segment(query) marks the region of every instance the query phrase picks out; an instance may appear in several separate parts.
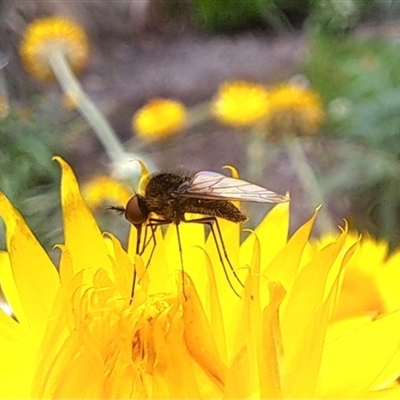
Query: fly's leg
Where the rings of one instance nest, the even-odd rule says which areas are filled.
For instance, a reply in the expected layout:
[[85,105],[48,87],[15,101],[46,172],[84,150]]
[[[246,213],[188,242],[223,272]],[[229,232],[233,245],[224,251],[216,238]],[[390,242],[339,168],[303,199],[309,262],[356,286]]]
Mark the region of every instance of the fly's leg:
[[[142,225],[134,225],[137,229],[137,237],[136,250],[136,254],[141,256],[144,252],[148,245],[149,245],[152,239],[153,242],[153,246],[149,256],[149,258],[146,264],[146,270],[150,264],[153,255],[156,247],[156,240],[155,233],[158,226],[169,224],[171,223],[171,221],[152,218],[150,218],[147,223],[145,229],[143,241],[143,246],[140,250],[142,229]],[[131,299],[133,299],[135,289],[136,281],[136,269],[134,269],[133,281],[131,295]],[[151,237],[147,240],[147,234],[149,228],[151,231]]]
[[185,291],[185,274],[184,270],[183,253],[182,248],[180,235],[179,228],[179,222],[175,224],[176,228],[178,243],[179,250],[180,256],[181,266],[182,286],[183,294],[186,301],[187,299],[187,297]]
[[230,261],[225,247],[221,231],[216,217],[203,217],[205,218],[200,218],[189,220],[182,218],[183,221],[187,223],[200,223],[209,226],[216,246],[218,255],[223,268],[223,270],[230,287],[237,296],[240,297],[239,293],[235,289],[229,277],[227,269],[222,256],[221,250],[218,244],[217,235],[215,231],[214,226],[216,226],[219,239],[221,243],[222,251],[231,271],[238,282],[243,288],[244,286],[237,274]]

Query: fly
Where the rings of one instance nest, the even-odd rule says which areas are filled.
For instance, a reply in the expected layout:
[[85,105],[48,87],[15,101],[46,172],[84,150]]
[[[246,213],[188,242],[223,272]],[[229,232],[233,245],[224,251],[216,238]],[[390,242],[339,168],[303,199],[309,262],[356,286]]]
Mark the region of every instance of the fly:
[[[227,254],[217,218],[222,218],[232,222],[239,223],[248,219],[231,201],[267,203],[279,203],[289,201],[288,197],[240,179],[232,178],[216,172],[208,171],[201,171],[195,174],[159,172],[150,176],[145,184],[144,194],[135,194],[128,202],[125,207],[110,207],[110,208],[124,213],[126,219],[136,227],[138,234],[136,253],[142,255],[147,245],[147,228],[150,229],[154,245],[150,256],[150,260],[155,247],[155,231],[158,226],[174,223],[176,227],[183,276],[184,270],[181,241],[178,227],[181,222],[190,223],[200,223],[209,226],[212,235],[217,248],[218,255],[228,281],[235,294],[240,296],[234,288],[228,276],[227,270],[224,261],[224,257],[237,281],[243,286],[232,265]],[[186,219],[185,213],[190,213],[203,215],[203,217],[192,219]],[[143,226],[147,227],[144,234],[143,244],[141,244],[141,235]],[[222,252],[218,244],[217,236],[221,242]],[[132,297],[133,295],[135,281],[132,288]]]

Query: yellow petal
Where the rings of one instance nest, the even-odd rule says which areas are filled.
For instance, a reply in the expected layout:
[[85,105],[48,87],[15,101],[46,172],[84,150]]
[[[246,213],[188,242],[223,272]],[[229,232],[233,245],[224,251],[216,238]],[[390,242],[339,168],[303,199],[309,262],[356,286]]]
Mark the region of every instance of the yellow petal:
[[28,324],[33,333],[41,335],[46,325],[50,310],[59,286],[59,277],[55,267],[42,247],[28,227],[19,212],[14,208],[5,195],[0,193],[0,213],[6,226],[6,244],[8,249],[12,271],[22,308]]
[[286,291],[290,291],[300,265],[301,257],[308,240],[318,212],[316,210],[310,220],[308,221],[297,230],[289,240],[287,244],[283,247],[272,261],[264,269],[263,273],[268,276],[272,276],[282,283],[286,290]]
[[[260,293],[260,275],[259,271],[260,265],[260,245],[257,235],[254,240],[254,244],[253,257],[251,262],[250,271],[245,283],[244,292],[240,301],[240,308],[237,314],[241,317],[236,317],[236,325],[234,328],[234,342],[232,348],[241,350],[235,356],[234,361],[229,371],[228,384],[226,388],[226,393],[233,397],[235,391],[237,375],[245,368],[247,372],[248,379],[243,384],[240,390],[240,396],[248,397],[259,390],[259,381],[258,366],[261,344],[261,316]],[[228,328],[229,332],[232,329]]]
[[[167,259],[167,253],[166,244],[163,239],[161,229],[157,229],[152,240],[150,235],[147,236],[148,244],[142,256],[144,262],[147,267],[147,272],[150,284],[149,287],[149,294],[161,293],[168,293],[176,291],[176,287],[173,270],[169,270],[170,266]],[[180,263],[171,266],[171,269],[179,270],[181,268]],[[149,229],[150,234],[151,235],[151,230]],[[176,228],[173,225],[172,228]],[[148,263],[150,259],[150,265]],[[153,238],[156,242],[154,243]]]
[[134,270],[134,266],[132,262],[127,254],[123,249],[121,244],[114,235],[108,233],[105,237],[109,238],[112,245],[113,253],[113,258],[115,259],[114,268],[115,283],[122,297],[128,300],[130,299],[132,287]]
[[[217,226],[214,224],[214,230],[217,236],[217,244],[211,232],[209,234],[206,241],[205,250],[211,259],[214,270],[214,274],[225,324],[230,320],[235,309],[235,305],[238,304],[238,297],[232,289],[232,286],[239,295],[242,291],[242,287],[234,276],[233,269],[243,284],[249,268],[240,269],[238,262],[239,237],[240,233],[240,225],[222,219],[218,219],[218,223],[220,228],[225,249],[229,261],[226,259],[223,247],[218,236]],[[222,261],[217,250],[219,249],[221,253]],[[230,261],[232,268],[229,266]]]
[[[46,332],[40,347],[35,376],[33,380],[32,393],[33,398],[53,397],[51,398],[102,397],[104,388],[104,359],[96,347],[102,340],[104,336],[94,330],[100,325],[103,329],[105,335],[110,331],[110,327],[105,318],[101,319],[102,324],[96,324],[96,319],[92,314],[98,310],[93,310],[93,304],[96,300],[94,295],[90,296],[94,291],[93,287],[83,292],[82,285],[84,269],[68,281],[64,282],[57,295]],[[102,281],[102,274],[97,274],[93,280]],[[103,294],[105,290],[98,290],[96,294]],[[103,318],[103,314],[97,313],[98,318]],[[105,310],[104,303],[100,309]],[[89,373],[82,374],[82,370]]]
[[20,324],[26,329],[30,329],[22,307],[18,291],[15,282],[8,253],[4,251],[0,251],[0,278],[1,288],[4,294],[6,300]]
[[225,165],[221,168],[223,169],[227,169],[231,172],[231,176],[236,179],[239,179],[239,175],[238,170],[233,166],[229,165]]
[[[203,225],[198,223],[181,223],[179,226],[179,232],[182,249],[182,253],[180,253],[177,232],[177,226],[174,224],[169,225],[165,233],[164,238],[166,257],[168,268],[171,273],[181,273],[182,268],[191,278],[196,284],[196,292],[204,294],[208,284],[207,279],[207,272],[203,257],[193,257],[193,254],[199,254],[192,250],[197,247],[203,247],[205,234]],[[183,259],[183,268],[182,266],[181,255]]]
[[[286,244],[287,240],[289,225],[289,202],[276,204],[271,211],[266,216],[256,228],[255,232],[261,243],[261,268],[265,268],[282,248]],[[252,253],[254,237],[251,235],[242,243],[240,250],[240,265],[250,265]]]
[[[192,260],[189,258],[190,250],[193,246],[204,246],[204,229],[203,225],[196,223],[181,223],[178,227],[181,244],[182,248],[182,252],[180,252],[177,233],[177,228],[176,224],[170,224],[167,228],[164,237],[167,261],[168,265],[175,268],[177,271],[181,271],[181,257],[182,255],[185,272],[189,274],[193,280],[192,272],[197,275],[198,271],[195,265],[193,265]],[[205,272],[203,271],[203,277]]]
[[149,293],[149,288],[150,284],[149,279],[148,272],[142,259],[140,256],[134,256],[134,267],[136,275],[134,275],[134,281],[135,285],[134,290],[134,295],[132,303],[132,308],[135,309],[146,301]]
[[108,256],[106,246],[99,228],[87,204],[80,193],[78,183],[74,173],[69,165],[61,157],[55,157],[62,169],[61,200],[63,216],[65,243],[72,257],[75,274],[81,269],[86,269],[93,268],[93,273],[100,268],[106,269],[112,274],[111,264]]
[[261,353],[259,356],[259,368],[260,390],[261,398],[278,398],[282,397],[281,383],[280,378],[280,358],[282,358],[282,347],[281,336],[279,326],[279,307],[285,295],[283,287],[277,282],[271,281],[269,287],[271,300],[269,305],[264,309],[262,319],[262,336]]
[[[326,281],[332,265],[342,249],[347,232],[343,232],[337,240],[324,248],[299,272],[292,289],[287,295],[287,303],[282,316],[282,337],[285,355],[285,374],[283,384],[290,396],[306,397],[313,396],[315,391],[327,324],[334,298],[333,292],[325,302],[324,298],[326,287]],[[303,363],[306,358],[308,363]]]
[[400,325],[400,310],[396,312],[380,317],[355,329],[350,330],[334,340],[326,344],[320,372],[320,390],[321,396],[326,397],[347,398],[365,395],[368,390],[399,349],[400,343],[400,337],[397,330]]
[[143,195],[144,193],[146,184],[148,179],[150,175],[150,173],[146,165],[143,161],[139,160],[137,160],[141,168],[141,177],[139,183],[139,188],[138,193]]
[[[162,233],[160,228],[156,229],[154,235],[149,227],[145,226],[139,232],[134,225],[131,225],[128,241],[128,254],[130,258],[134,262],[137,274],[136,279],[139,284],[142,277],[144,280],[146,294],[147,293],[170,292],[175,289],[175,286],[170,273],[166,259],[166,251],[163,238]],[[145,241],[145,248],[143,253],[140,257],[140,262],[137,258],[137,252],[142,251],[144,243]],[[142,268],[143,263],[144,269]]]
[[216,344],[220,352],[222,361],[227,362],[227,351],[226,332],[221,305],[220,296],[217,288],[216,279],[213,266],[210,257],[201,247],[200,249],[196,249],[197,251],[201,250],[204,257],[204,262],[207,269],[207,294],[202,297],[204,306],[208,308],[207,313],[209,317],[210,324]]
[[[184,330],[184,321],[180,318],[175,317],[172,321],[170,330],[166,336],[165,347],[168,350],[171,367],[167,368],[166,378],[170,382],[169,387],[169,394],[168,398],[220,398],[222,394],[222,386],[218,380],[216,381],[214,376],[211,375],[208,367],[201,363],[197,364],[197,359],[189,358],[188,349],[182,346],[182,327]],[[176,372],[179,371],[179,380],[176,379]],[[162,331],[160,335],[166,335]]]
[[375,391],[369,392],[363,397],[366,399],[374,398],[377,399],[384,399],[388,398],[393,399],[399,399],[400,397],[400,385],[399,387],[398,385],[394,387],[389,389]]
[[391,386],[395,381],[396,383],[400,374],[400,351],[397,351],[393,357],[383,370],[379,375],[379,376],[372,386],[375,389],[384,389]]
[[[256,387],[256,382],[253,381],[258,378],[254,373],[253,366],[254,368],[254,360],[251,356],[253,355],[246,346],[243,346],[237,350],[237,355],[233,360],[229,369],[224,390],[224,398],[229,399],[229,398],[236,399],[246,399],[250,398],[255,394],[250,391]],[[257,398],[260,398],[256,392]]]
[[224,383],[226,374],[226,366],[221,362],[221,358],[215,342],[213,338],[211,330],[206,317],[202,308],[201,302],[193,288],[192,283],[188,280],[185,284],[185,293],[187,297],[187,301],[183,302],[184,338],[189,352],[196,361],[210,377],[214,380],[215,384],[222,387]]
[[377,274],[376,282],[381,292],[385,295],[381,295],[383,301],[385,302],[386,310],[391,311],[400,308],[400,298],[399,294],[400,290],[400,271],[399,267],[400,261],[400,252],[398,251],[391,255],[384,268],[380,268]]
[[[79,392],[79,398],[100,398],[102,394],[104,371],[103,361],[98,353],[90,346],[82,348],[78,345],[79,341],[67,340],[63,345],[53,362],[49,367],[48,371],[48,375],[45,380],[41,381],[41,385],[37,385],[32,393],[32,397],[37,398],[76,398]],[[81,371],[85,371],[84,375]],[[37,382],[35,378],[34,382]]]
[[60,245],[60,244],[55,246],[55,248],[58,248],[61,252],[59,267],[60,279],[63,284],[70,281],[74,277],[74,273],[73,262],[71,254],[65,245]]
[[34,361],[37,350],[32,340],[29,331],[23,327],[0,309],[0,330],[1,334],[0,341],[0,352],[1,356],[0,371],[0,398],[6,399],[17,398],[26,398],[30,397],[30,386],[32,379]]
[[[222,169],[226,169],[230,171],[231,175],[232,178],[239,179],[239,174],[238,170],[234,167],[230,165],[226,165],[222,167]],[[238,201],[232,201],[233,204],[238,208],[240,208],[240,202]]]

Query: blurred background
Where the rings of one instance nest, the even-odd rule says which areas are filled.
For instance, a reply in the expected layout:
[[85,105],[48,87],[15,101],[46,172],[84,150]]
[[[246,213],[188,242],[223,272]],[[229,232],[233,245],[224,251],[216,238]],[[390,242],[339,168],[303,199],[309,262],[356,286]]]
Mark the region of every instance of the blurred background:
[[[240,177],[283,194],[288,190],[292,195],[292,231],[309,218],[317,204],[323,203],[323,222],[317,226],[315,234],[342,224],[345,217],[353,229],[387,240],[393,249],[398,246],[400,235],[399,207],[400,203],[400,1],[364,0],[218,0],[158,0],[22,1],[0,1],[0,188],[21,212],[44,246],[49,249],[63,240],[59,198],[60,170],[51,160],[53,155],[61,155],[72,165],[83,188],[100,175],[110,175],[110,160],[103,146],[79,111],[65,97],[57,82],[50,84],[38,82],[30,76],[22,65],[19,46],[28,25],[40,17],[63,16],[77,23],[86,31],[90,44],[90,59],[78,79],[84,90],[111,124],[124,148],[150,163],[152,170],[173,170],[182,167],[190,171],[211,170],[222,172],[221,168],[228,164],[238,169]],[[291,126],[281,135],[278,129],[253,128],[223,124],[205,112],[222,82],[238,80],[252,82],[270,87],[282,84],[295,84],[313,91],[321,101],[320,124],[311,132],[301,126],[298,131]],[[189,123],[172,136],[142,139],[131,125],[134,114],[154,98],[175,99],[187,106]],[[128,225],[124,219],[105,210],[106,204],[121,205],[107,199],[106,193],[94,209],[103,229],[125,239]],[[251,216],[249,225],[254,227],[268,208],[263,205],[252,206],[243,207]],[[0,246],[4,248],[4,229],[0,227]],[[126,184],[134,186],[137,180],[133,179]]]

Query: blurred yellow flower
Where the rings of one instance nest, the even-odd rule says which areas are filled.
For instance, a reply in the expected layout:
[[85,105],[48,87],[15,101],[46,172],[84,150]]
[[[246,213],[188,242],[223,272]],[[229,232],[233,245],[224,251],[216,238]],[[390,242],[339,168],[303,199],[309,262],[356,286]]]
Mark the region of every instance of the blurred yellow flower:
[[156,98],[149,102],[135,113],[132,119],[132,128],[137,134],[139,136],[148,140],[154,140],[163,139],[172,135],[183,128],[185,124],[187,116],[187,111],[184,105],[180,102],[168,99]]
[[235,81],[231,82],[225,82],[220,85],[217,93],[211,104],[211,111],[216,118],[223,124],[240,127],[245,126],[252,125],[265,119],[269,112],[269,103],[270,105],[268,90],[262,85],[245,81]]
[[288,134],[311,135],[316,134],[324,121],[325,117],[325,113],[322,101],[318,93],[310,89],[304,87],[299,84],[291,83],[287,84],[282,84],[270,89],[270,110],[268,121],[268,128],[270,133],[274,135]]
[[133,193],[128,186],[117,180],[109,176],[101,175],[93,178],[83,186],[83,194],[90,208],[95,209],[107,202],[127,204],[125,203],[132,197]]
[[49,53],[56,51],[60,52],[64,55],[73,71],[78,74],[87,63],[89,55],[89,45],[85,32],[80,26],[73,22],[62,17],[51,17],[36,20],[29,25],[25,33],[19,49],[21,58],[25,68],[31,75],[34,78],[41,81],[54,81],[54,76],[50,64]]
[[[169,227],[164,236],[157,231],[157,243],[149,268],[144,268],[150,249],[141,257],[133,255],[136,244],[136,229],[132,229],[127,253],[116,238],[109,234],[103,236],[80,193],[76,178],[68,164],[57,158],[62,168],[61,201],[63,212],[65,245],[60,245],[61,257],[58,271],[21,216],[4,195],[0,195],[0,214],[5,221],[7,252],[0,252],[0,282],[17,321],[0,310],[0,398],[7,398],[264,398],[378,398],[399,396],[399,386],[393,386],[400,373],[398,328],[400,321],[400,310],[375,318],[363,317],[330,323],[343,271],[351,260],[357,244],[346,247],[347,229],[324,246],[305,252],[316,215],[288,239],[289,215],[287,202],[276,206],[239,248],[240,226],[220,220],[228,255],[246,285],[240,298],[235,296],[226,281],[212,238],[205,240],[203,226],[196,224],[180,224],[186,275],[183,295],[175,226]],[[137,270],[137,283],[131,300],[133,268]]]

